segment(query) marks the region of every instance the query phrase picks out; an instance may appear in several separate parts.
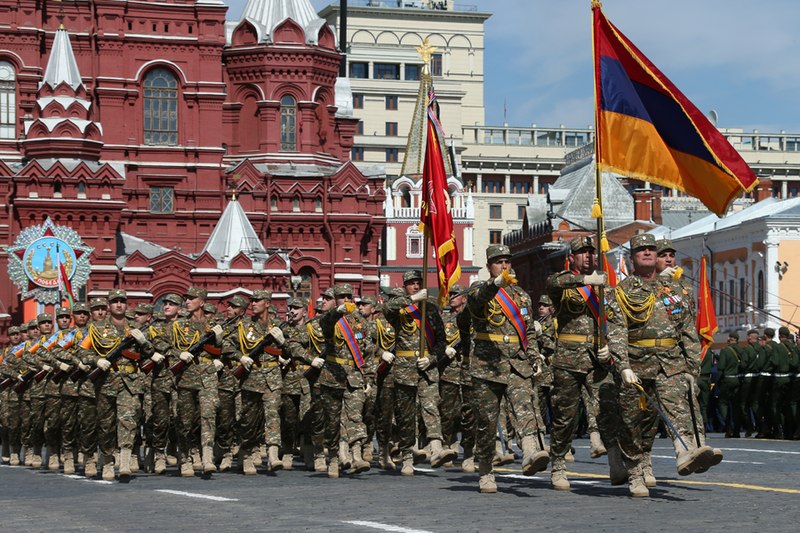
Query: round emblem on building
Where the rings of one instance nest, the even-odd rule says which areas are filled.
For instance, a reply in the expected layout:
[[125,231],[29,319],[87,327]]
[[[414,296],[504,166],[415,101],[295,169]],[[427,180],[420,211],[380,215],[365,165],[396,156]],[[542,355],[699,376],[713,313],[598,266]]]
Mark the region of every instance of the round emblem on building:
[[59,288],[59,278],[69,280],[74,276],[77,259],[74,251],[71,246],[62,240],[54,237],[42,237],[29,244],[23,255],[23,268],[28,279],[38,287],[49,288]]

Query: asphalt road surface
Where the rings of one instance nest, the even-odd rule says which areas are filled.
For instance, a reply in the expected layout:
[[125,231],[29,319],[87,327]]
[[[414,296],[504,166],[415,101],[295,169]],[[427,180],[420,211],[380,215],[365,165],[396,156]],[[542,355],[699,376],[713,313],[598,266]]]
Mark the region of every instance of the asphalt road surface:
[[0,466],[0,531],[84,531],[186,531],[195,532],[306,531],[390,532],[553,531],[796,531],[800,522],[800,442],[724,438],[712,434],[710,443],[724,450],[725,460],[706,474],[678,477],[670,441],[657,439],[653,454],[658,485],[647,500],[627,497],[627,487],[612,487],[608,480],[606,458],[590,460],[588,440],[575,440],[576,462],[567,465],[572,488],[569,493],[552,491],[549,486],[549,473],[527,478],[521,475],[520,462],[496,470],[499,492],[493,495],[478,494],[478,474],[466,475],[457,468],[432,470],[428,465],[419,468],[412,479],[374,469],[364,474],[329,480],[326,475],[306,472],[298,462],[293,470],[247,477],[234,473],[181,479],[173,466],[165,477],[139,473],[126,483],[101,481],[20,467]]

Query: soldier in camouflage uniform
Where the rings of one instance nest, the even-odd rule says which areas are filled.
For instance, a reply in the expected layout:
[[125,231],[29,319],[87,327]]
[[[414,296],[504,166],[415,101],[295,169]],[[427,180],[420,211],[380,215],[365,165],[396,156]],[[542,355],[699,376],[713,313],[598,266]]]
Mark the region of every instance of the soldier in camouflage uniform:
[[[321,296],[316,311],[316,316],[306,323],[306,335],[307,341],[306,350],[304,355],[306,363],[317,371],[321,368],[325,361],[325,351],[326,347],[324,334],[321,327],[320,318],[325,313],[336,307],[336,302],[333,287],[327,289]],[[327,472],[327,467],[324,450],[325,442],[325,424],[324,411],[321,398],[321,387],[318,379],[308,382],[311,388],[310,423],[310,436],[313,458],[313,468],[306,468],[318,472]]]
[[[124,290],[114,289],[109,292],[109,316],[106,320],[92,323],[80,346],[78,356],[84,365],[99,368],[104,374],[96,381],[97,393],[98,438],[100,450],[103,455],[103,479],[109,481],[114,479],[114,453],[119,449],[119,477],[123,478],[131,476],[131,456],[141,417],[141,402],[142,386],[137,361],[153,354],[153,347],[142,331],[132,326],[125,317],[128,296]],[[123,356],[114,363],[106,358],[128,335],[135,340],[135,344],[123,352]]]
[[64,374],[60,384],[60,414],[61,442],[63,449],[64,474],[71,475],[75,473],[74,458],[80,448],[79,443],[79,414],[80,400],[78,384],[69,379],[70,374],[77,369],[76,358],[79,345],[88,332],[88,325],[90,314],[88,306],[83,303],[75,303],[72,309],[72,315],[74,319],[74,327],[70,329],[65,328],[62,335],[51,351],[59,371]]
[[505,398],[517,424],[516,431],[521,440],[523,452],[523,474],[532,475],[546,468],[549,460],[540,437],[543,429],[538,427],[532,378],[539,371],[540,355],[535,341],[542,327],[532,315],[532,302],[526,292],[516,284],[516,280],[511,274],[511,253],[506,245],[492,245],[487,248],[487,269],[491,277],[469,294],[467,305],[474,330],[473,347],[469,365],[475,395],[473,406],[477,419],[476,456],[479,462],[479,488],[482,493],[495,493],[497,489],[491,463],[493,454],[501,400]]
[[656,242],[651,234],[639,234],[630,239],[634,273],[617,285],[616,298],[628,329],[628,361],[631,367],[622,369],[622,380],[627,386],[620,389],[619,402],[622,419],[619,443],[628,472],[631,495],[640,497],[649,495],[641,467],[643,454],[650,451],[644,439],[658,421],[655,407],[650,405],[647,411],[641,410],[638,384],[653,398],[658,398],[663,412],[669,418],[679,434],[673,435],[678,473],[684,475],[704,471],[720,462],[723,457],[701,441],[696,443],[690,413],[689,394],[695,395],[691,385],[700,348],[692,305],[684,301],[690,294],[669,276],[658,276],[656,269]]
[[[386,317],[395,332],[395,353],[383,352],[382,359],[392,365],[389,371],[393,379],[395,399],[394,404],[394,417],[398,427],[400,441],[398,445],[404,458],[401,473],[406,476],[413,476],[413,461],[412,448],[416,441],[416,404],[420,407],[432,453],[431,464],[436,468],[454,459],[458,452],[442,447],[441,419],[439,414],[438,373],[437,362],[446,356],[447,339],[438,307],[434,302],[426,302],[426,314],[424,322],[426,350],[420,354],[421,302],[427,299],[427,289],[421,289],[422,275],[420,271],[414,270],[403,273],[405,295],[394,296],[386,304]],[[390,424],[392,419],[383,419],[382,424]],[[409,400],[414,402],[409,406]]]
[[13,390],[19,375],[20,362],[17,353],[20,357],[24,346],[19,326],[12,326],[8,329],[9,345],[3,351],[0,363],[0,383],[9,380],[5,390],[0,391],[0,424],[4,428],[3,444],[8,447],[8,451],[3,450],[4,455],[8,452],[9,462],[12,466],[18,466],[20,462],[20,446],[21,424],[20,413],[21,395]]
[[[339,448],[341,439],[350,447],[353,458],[352,473],[358,473],[368,470],[370,466],[362,457],[362,445],[367,436],[362,417],[366,385],[362,369],[366,358],[372,350],[372,342],[368,334],[369,328],[364,317],[355,312],[357,307],[352,301],[352,286],[346,283],[335,285],[334,292],[337,307],[322,314],[320,324],[325,340],[325,353],[324,364],[320,365],[319,357],[312,361],[312,365],[321,369],[319,380],[325,425],[325,441],[328,448],[328,476],[336,479],[339,475]],[[341,423],[346,429],[343,435]]]
[[149,387],[151,397],[150,412],[145,424],[148,444],[154,453],[154,473],[161,475],[166,473],[167,462],[165,453],[170,435],[174,445],[177,440],[176,423],[173,414],[172,404],[176,401],[177,391],[173,375],[169,370],[170,362],[166,359],[172,347],[172,337],[169,332],[178,316],[179,311],[184,300],[179,294],[171,293],[164,296],[163,301],[163,309],[164,321],[153,323],[148,330],[148,337],[154,348],[154,354],[150,357],[154,367],[150,375]]
[[[219,468],[219,472],[227,472],[232,468],[233,455],[232,450],[236,440],[236,427],[237,423],[236,398],[240,391],[238,382],[233,375],[233,361],[224,356],[225,367],[218,374],[219,380],[218,385],[219,405],[217,410],[215,444],[222,456]],[[240,319],[227,327],[223,333],[223,339],[234,336],[237,330],[239,322],[243,321],[250,303],[244,296],[237,294],[229,300],[225,316],[226,320],[236,317]]]
[[534,377],[533,381],[538,401],[539,415],[548,425],[548,433],[552,423],[551,394],[553,383],[553,375],[551,365],[552,357],[555,351],[556,340],[555,333],[554,309],[550,297],[545,293],[538,300],[538,320],[542,327],[542,333],[538,339],[538,348],[542,357],[541,364],[542,372]]
[[[310,435],[308,423],[311,419],[308,415],[311,401],[309,383],[303,376],[306,369],[305,353],[308,343],[305,324],[308,302],[303,298],[291,298],[288,303],[287,322],[283,329],[284,336],[287,344],[285,352],[290,349],[299,356],[283,368],[281,408],[280,406],[281,425],[282,461],[284,470],[291,470],[293,466],[293,454],[299,443],[301,430],[307,441]],[[309,457],[307,466],[312,462]]]
[[373,320],[370,324],[373,341],[376,346],[375,352],[378,368],[381,369],[382,375],[378,376],[376,371],[376,381],[377,391],[375,411],[375,417],[376,435],[379,447],[379,467],[384,470],[395,471],[395,466],[391,456],[392,440],[392,435],[395,407],[395,379],[389,367],[394,359],[396,336],[394,328],[384,315],[385,305],[381,305],[379,312],[373,313]]
[[727,346],[721,349],[719,353],[717,366],[719,395],[718,402],[718,409],[724,423],[725,438],[734,437],[738,438],[742,421],[738,405],[740,381],[739,376],[742,357],[738,346],[739,338],[738,333],[733,332],[728,335]]
[[[42,461],[41,452],[45,439],[44,428],[47,399],[46,392],[46,380],[38,381],[32,378],[28,383],[25,393],[30,399],[29,424],[29,441],[33,455],[31,465],[35,468],[41,467]],[[43,356],[47,351],[45,347],[53,329],[52,315],[48,313],[40,313],[35,320],[36,329],[29,327],[28,332],[29,340],[22,356],[22,360],[26,368],[26,372],[37,373],[42,370],[48,371],[53,369],[48,363],[48,358]]]
[[[600,450],[611,449],[612,455],[617,454],[616,429],[618,422],[615,418],[618,388],[610,371],[612,356],[624,370],[626,365],[625,325],[614,300],[614,291],[607,283],[605,273],[595,271],[595,249],[591,237],[576,237],[570,243],[569,261],[572,268],[553,275],[547,281],[547,290],[555,308],[556,344],[550,363],[553,370],[553,424],[550,453],[552,461],[551,484],[555,490],[568,490],[570,485],[566,475],[566,455],[570,449],[572,437],[577,421],[579,404],[583,395],[587,415],[596,420],[594,429],[590,423],[593,457],[600,456]],[[598,319],[600,297],[604,298],[605,324],[606,333],[600,334],[601,323]],[[615,457],[608,461],[613,465]]]
[[455,284],[449,290],[450,296],[449,309],[443,312],[442,318],[447,344],[444,355],[451,361],[440,375],[440,392],[441,400],[440,407],[442,431],[444,445],[458,452],[457,434],[460,428],[462,437],[461,444],[464,451],[462,466],[463,472],[474,473],[475,418],[472,408],[473,403],[471,381],[465,367],[463,351],[471,341],[467,335],[462,341],[458,316],[465,311],[467,297],[462,286]]
[[373,351],[366,360],[364,370],[367,383],[364,406],[362,416],[365,425],[366,437],[362,447],[362,457],[366,462],[371,462],[373,458],[373,441],[375,434],[377,396],[378,392],[376,370],[380,360],[380,356],[383,350],[378,330],[377,301],[374,296],[364,295],[357,304],[358,311],[367,321],[369,328],[369,334],[373,343]]
[[[224,366],[220,357],[223,331],[222,326],[206,319],[203,308],[207,294],[207,290],[197,287],[190,287],[184,295],[188,317],[174,321],[171,328],[167,330],[170,348],[167,355],[174,361],[181,360],[187,365],[176,378],[178,393],[177,409],[179,440],[181,455],[181,476],[190,477],[194,475],[191,458],[191,449],[199,447],[202,451],[203,473],[208,474],[216,472],[213,456],[213,448],[216,429],[216,411],[219,403],[217,374]],[[204,345],[197,357],[187,350],[195,343],[205,338],[208,333],[213,333],[210,342]]]

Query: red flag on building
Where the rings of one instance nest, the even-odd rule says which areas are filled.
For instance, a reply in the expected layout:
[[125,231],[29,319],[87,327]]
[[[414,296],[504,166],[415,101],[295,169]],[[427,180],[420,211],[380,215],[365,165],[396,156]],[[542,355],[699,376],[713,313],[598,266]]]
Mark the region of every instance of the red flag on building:
[[718,331],[718,327],[707,274],[706,259],[704,255],[701,260],[699,284],[698,303],[698,310],[696,322],[696,328],[699,335],[702,348],[700,359],[702,361],[709,347],[713,341],[713,335]]
[[607,273],[609,285],[612,287],[616,287],[618,282],[617,277],[615,270],[611,266],[609,260],[608,262],[607,254],[603,253],[603,270]]
[[439,304],[444,306],[449,296],[449,290],[460,278],[461,273],[452,217],[450,198],[440,139],[445,138],[435,113],[436,97],[432,87],[429,90],[429,102],[427,108],[427,137],[422,179],[421,225],[432,243],[435,253],[439,284]]
[[593,2],[596,119],[597,123],[596,147],[598,168],[683,191],[701,200],[712,212],[722,216],[732,200],[744,191],[750,191],[759,183],[753,171],[719,131],[641,51],[606,18],[597,2]]
[[61,260],[59,245],[56,246],[56,251],[58,267],[58,279],[59,289],[62,298],[66,298],[70,308],[74,307],[75,298],[72,289],[70,281],[63,262]]

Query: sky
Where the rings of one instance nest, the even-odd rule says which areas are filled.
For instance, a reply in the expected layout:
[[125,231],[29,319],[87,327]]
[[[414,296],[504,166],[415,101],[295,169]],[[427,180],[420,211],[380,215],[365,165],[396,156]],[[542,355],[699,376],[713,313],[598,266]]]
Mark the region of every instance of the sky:
[[[720,128],[741,128],[745,131],[800,133],[800,31],[796,28],[800,17],[800,3],[796,0],[607,0],[602,4],[605,15],[626,36],[704,113],[715,110]],[[477,10],[493,14],[485,23],[485,91],[486,125],[531,126],[584,128],[594,123],[590,0],[456,0],[458,7],[476,6]],[[239,19],[247,0],[225,0],[230,7],[228,19]],[[317,10],[337,0],[310,0]]]

